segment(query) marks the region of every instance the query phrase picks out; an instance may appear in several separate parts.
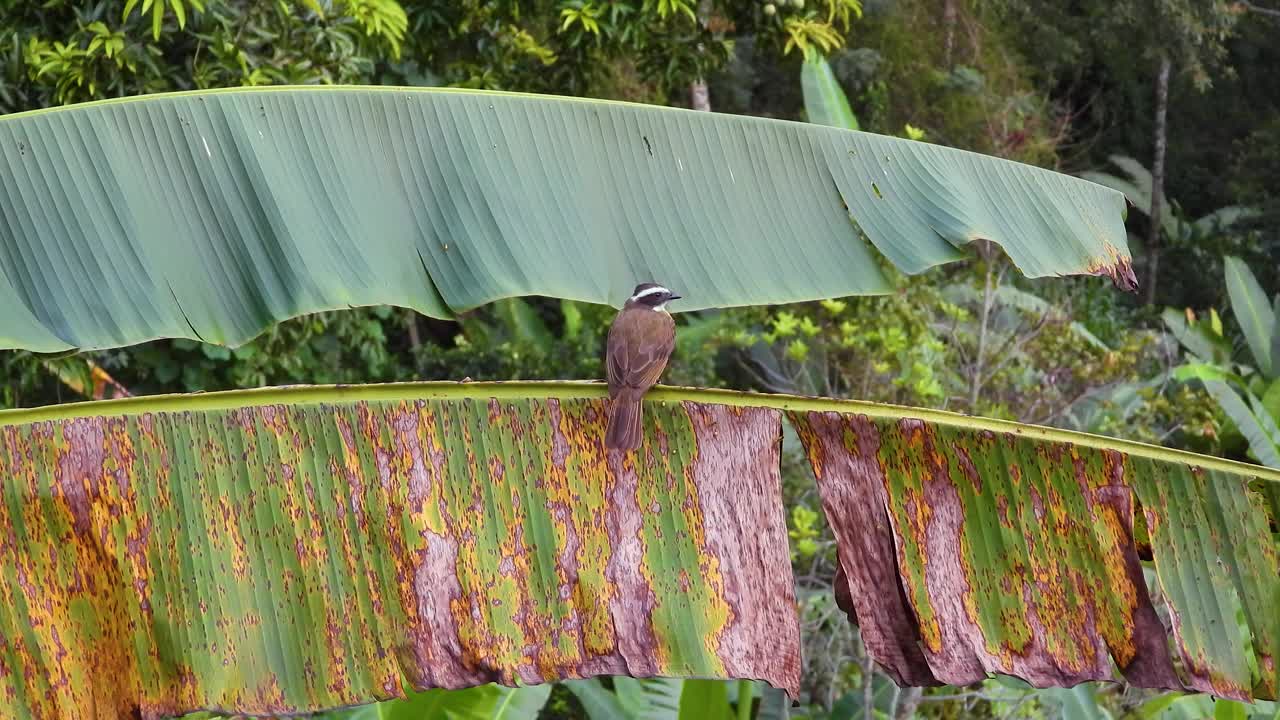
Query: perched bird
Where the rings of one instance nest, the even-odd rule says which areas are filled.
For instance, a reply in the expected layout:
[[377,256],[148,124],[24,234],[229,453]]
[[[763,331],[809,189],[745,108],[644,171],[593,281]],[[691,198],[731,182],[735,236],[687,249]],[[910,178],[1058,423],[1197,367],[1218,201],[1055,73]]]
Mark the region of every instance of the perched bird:
[[608,424],[604,444],[608,449],[631,450],[640,447],[642,436],[642,396],[660,377],[666,366],[675,344],[675,327],[673,319],[666,309],[667,303],[680,297],[665,287],[654,283],[643,283],[637,286],[612,323],[607,340],[606,360],[610,399]]

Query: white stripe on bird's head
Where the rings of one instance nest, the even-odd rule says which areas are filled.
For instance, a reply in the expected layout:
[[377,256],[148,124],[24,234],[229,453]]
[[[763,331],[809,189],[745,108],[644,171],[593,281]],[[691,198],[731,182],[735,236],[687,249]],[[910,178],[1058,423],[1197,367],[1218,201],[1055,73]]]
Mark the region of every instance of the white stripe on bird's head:
[[631,300],[638,300],[645,297],[661,294],[671,294],[670,290],[661,286],[652,286],[632,296]]

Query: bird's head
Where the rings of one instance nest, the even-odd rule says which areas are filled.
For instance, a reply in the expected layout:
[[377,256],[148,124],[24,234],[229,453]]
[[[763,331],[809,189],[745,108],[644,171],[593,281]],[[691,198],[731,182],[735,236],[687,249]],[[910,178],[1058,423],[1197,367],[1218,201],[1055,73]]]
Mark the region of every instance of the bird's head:
[[662,285],[655,283],[641,283],[635,287],[633,293],[626,303],[626,307],[647,307],[656,311],[665,311],[666,303],[681,297]]

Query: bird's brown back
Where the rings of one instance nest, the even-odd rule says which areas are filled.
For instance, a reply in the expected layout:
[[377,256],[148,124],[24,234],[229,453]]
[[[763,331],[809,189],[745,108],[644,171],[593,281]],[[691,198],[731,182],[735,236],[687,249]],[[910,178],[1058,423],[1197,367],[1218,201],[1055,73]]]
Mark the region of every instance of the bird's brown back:
[[608,341],[607,370],[611,397],[615,397],[624,389],[644,391],[658,380],[666,366],[675,345],[675,324],[670,314],[645,307],[629,307],[620,312],[611,326]]

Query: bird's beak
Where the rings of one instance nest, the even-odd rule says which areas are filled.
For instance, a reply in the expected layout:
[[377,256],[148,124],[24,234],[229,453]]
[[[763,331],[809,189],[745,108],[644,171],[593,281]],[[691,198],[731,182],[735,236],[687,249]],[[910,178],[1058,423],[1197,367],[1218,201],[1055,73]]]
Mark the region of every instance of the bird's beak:
[[672,300],[681,299],[682,296],[672,294],[668,299],[668,300]]

